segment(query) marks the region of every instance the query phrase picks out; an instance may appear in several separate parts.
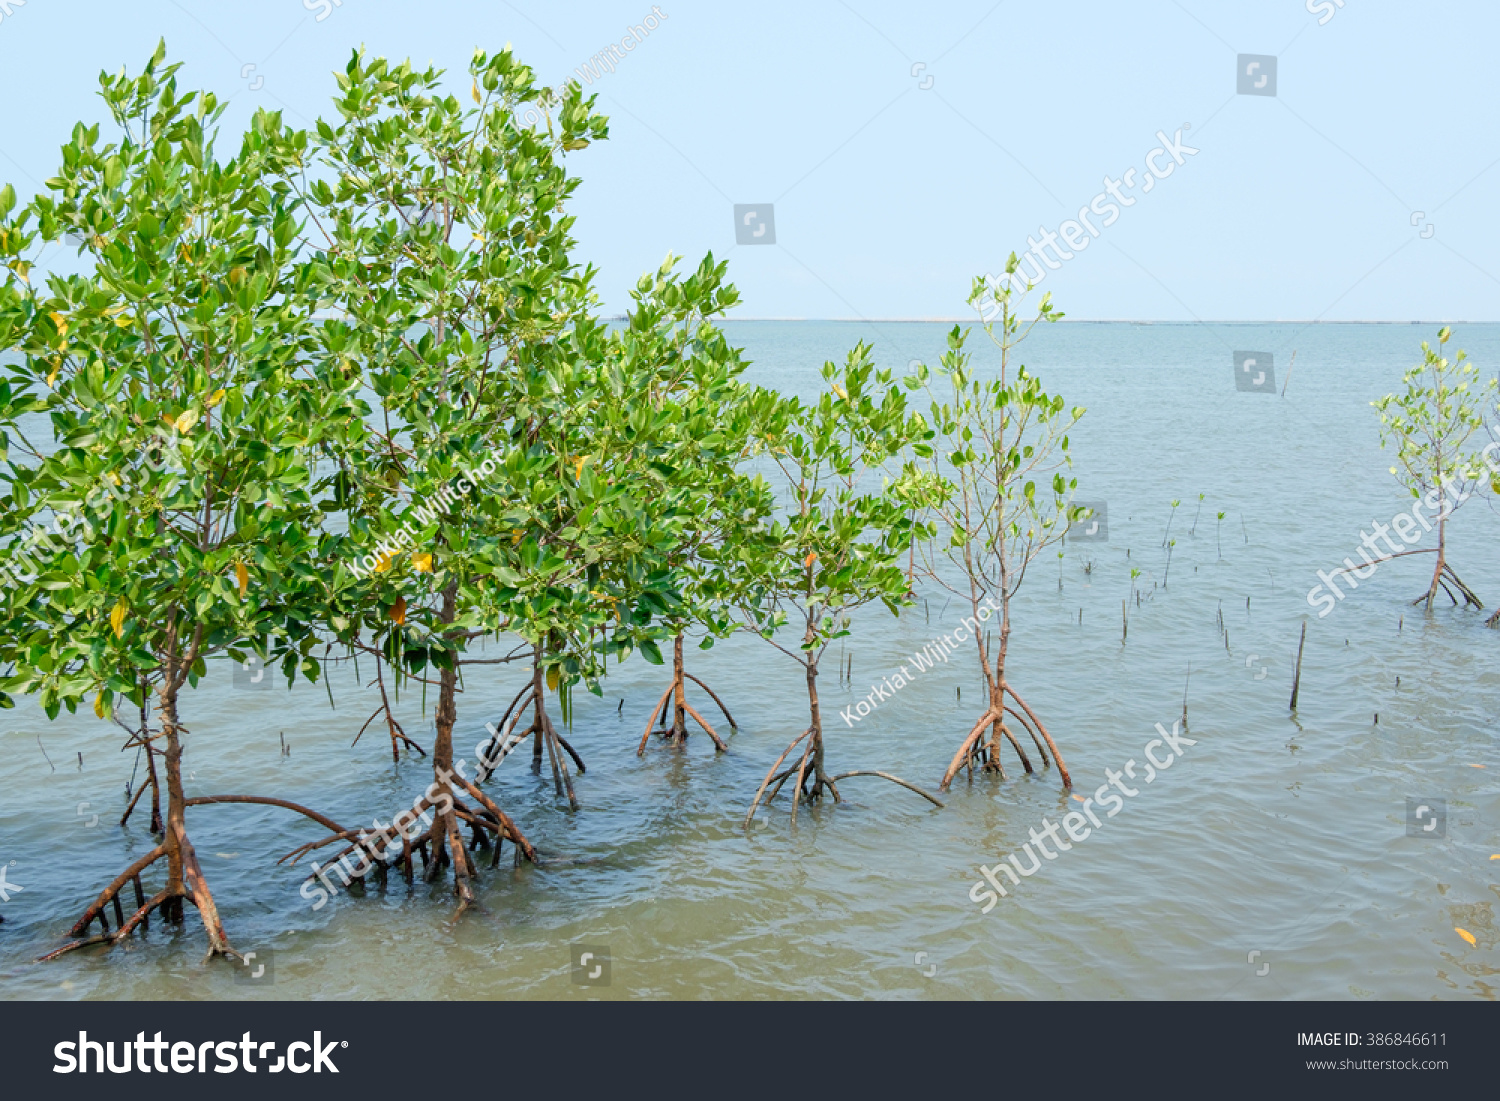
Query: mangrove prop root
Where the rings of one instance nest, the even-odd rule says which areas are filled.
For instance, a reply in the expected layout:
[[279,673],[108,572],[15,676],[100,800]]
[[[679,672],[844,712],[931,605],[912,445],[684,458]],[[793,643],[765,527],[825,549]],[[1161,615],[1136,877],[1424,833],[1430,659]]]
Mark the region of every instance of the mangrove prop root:
[[[586,774],[586,766],[578,752],[557,732],[545,710],[533,683],[528,683],[507,708],[500,721],[491,727],[495,732],[485,744],[477,774],[480,783],[491,777],[505,757],[529,737],[534,737],[533,760],[535,767],[539,768],[544,745],[550,753],[558,746],[572,760],[580,775]],[[565,785],[571,796],[571,778],[561,775],[567,771],[565,764],[560,774],[554,768],[554,780]],[[533,708],[533,719],[518,735],[514,732],[529,707]],[[508,743],[511,747],[502,754],[498,751]],[[558,794],[562,795],[563,787],[558,786]]]
[[748,828],[758,806],[766,789],[772,781],[773,776],[786,758],[798,744],[812,733],[810,728],[793,741],[782,753],[768,771],[752,802],[744,822],[744,828]]
[[240,958],[238,954],[229,943],[207,882],[193,847],[181,823],[177,822],[173,824],[182,856],[187,891],[184,897],[197,908],[209,940],[209,956],[224,955],[233,958]]
[[[1059,772],[1065,791],[1073,787],[1070,775],[1053,739],[1045,726],[1030,707],[1008,683],[1002,683],[1001,698],[1008,696],[1021,708],[1020,713],[1007,705],[1002,705],[1002,710],[988,709],[961,744],[939,786],[939,791],[947,791],[953,779],[961,768],[972,763],[983,751],[982,734],[986,726],[998,726],[1001,732],[1016,750],[1028,772],[1032,771],[1030,764],[1017,739],[1004,721],[1004,714],[1009,713],[1030,733],[1042,757],[1044,768],[1048,763],[1048,751]],[[985,765],[1003,773],[998,767],[998,744],[995,744]]]
[[[1007,724],[1001,723],[1000,729],[1005,738],[1009,741],[1021,760],[1025,773],[1030,774],[1035,771],[1024,750]],[[998,751],[995,755],[995,764],[999,764]]]
[[1016,718],[1018,722],[1029,734],[1039,754],[1043,768],[1051,764],[1047,751],[1036,732],[1027,719],[1008,704],[1004,708],[1006,712]]
[[687,714],[691,717],[707,732],[714,742],[719,752],[725,752],[728,748],[725,743],[703,717],[702,717],[691,705],[683,704]]
[[675,682],[668,685],[657,705],[650,714],[641,740],[638,747],[638,756],[643,756],[653,728],[656,724],[658,712],[662,715],[661,721],[665,722],[666,707],[675,687]]
[[74,926],[70,935],[77,936],[81,935],[108,904],[129,881],[136,880],[140,873],[153,863],[167,854],[166,845],[157,847],[126,869],[105,889]]
[[518,846],[528,861],[536,863],[535,849],[516,826],[514,822],[486,795],[472,783],[460,776],[455,776],[455,781],[492,816],[501,829],[496,831],[502,838],[507,837]]
[[[71,936],[80,937],[96,919],[104,932],[75,940],[41,957],[39,962],[49,961],[76,950],[94,945],[113,946],[148,921],[150,914],[159,909],[168,920],[180,919],[182,900],[192,903],[200,915],[209,942],[209,956],[240,958],[227,937],[207,880],[182,822],[172,822],[172,837],[132,864],[113,881],[87,909],[71,930]],[[173,882],[147,901],[139,875],[160,859],[173,857],[173,848],[183,870],[181,883]],[[136,904],[130,917],[126,918],[120,895],[127,885],[132,885]],[[111,932],[106,914],[112,908],[117,927]],[[242,801],[256,801],[246,796]]]
[[[452,780],[476,797],[485,809],[477,813],[455,797],[452,812],[437,814],[422,836],[414,841],[403,834],[382,834],[366,830],[336,834],[305,845],[282,859],[287,859],[340,840],[351,842],[306,878],[309,882],[321,876],[325,869],[334,868],[346,883],[362,880],[373,870],[382,883],[391,864],[399,866],[409,883],[415,878],[411,855],[414,848],[423,860],[422,881],[431,883],[446,867],[455,866],[455,892],[461,900],[460,914],[473,897],[468,883],[477,877],[477,867],[464,845],[453,845],[458,836],[456,823],[461,820],[476,831],[488,831],[494,834],[495,850],[492,866],[498,863],[503,841],[511,840],[528,860],[535,862],[535,850],[505,814],[471,784],[455,774]],[[369,856],[363,869],[348,875],[338,867],[346,857],[360,852]],[[413,813],[419,815],[430,809],[436,810],[435,804],[423,797],[413,806]],[[455,854],[463,856],[461,863],[452,858]],[[400,856],[396,856],[398,841]]]
[[303,815],[336,832],[343,832],[343,828],[327,817],[306,807],[289,801],[271,797],[232,795],[189,798],[184,801],[184,806],[212,805],[217,804],[254,804],[275,806],[291,810]]
[[[821,732],[809,729],[788,745],[768,771],[757,792],[743,824],[748,827],[761,801],[769,804],[787,782],[795,777],[792,796],[791,821],[795,824],[799,803],[819,801],[825,788],[836,804],[843,801],[837,783],[850,777],[873,776],[887,780],[914,792],[940,808],[946,805],[934,795],[898,777],[884,771],[859,769],[831,776],[823,770]],[[796,765],[782,769],[784,762],[805,738],[806,743]],[[986,722],[993,721],[992,715],[986,715]],[[975,731],[983,730],[983,722]]]
[[968,761],[974,750],[975,744],[981,737],[986,727],[996,721],[996,717],[992,711],[987,709],[961,744],[944,774],[939,786],[939,792],[946,792],[960,768]]
[[377,655],[375,681],[378,685],[382,702],[360,729],[353,744],[357,744],[365,731],[375,719],[383,714],[386,719],[393,758],[393,762],[399,763],[400,757],[399,753],[400,745],[404,744],[410,749],[415,749],[422,757],[426,757],[426,751],[408,736],[394,715],[383,679],[383,661]]
[[578,810],[579,804],[572,783],[566,760],[564,760],[561,752],[563,741],[557,733],[549,717],[544,713],[543,718],[549,754],[552,764],[555,779],[560,772],[571,809]]
[[946,805],[934,795],[896,776],[877,770],[854,770],[829,778],[825,782],[830,784],[850,777],[861,776],[875,776],[897,784],[910,790],[920,795],[936,806],[941,808]]
[[74,941],[39,958],[37,962],[48,962],[75,950],[96,944],[113,945],[128,935],[139,925],[147,921],[149,914],[172,897],[170,890],[163,890],[147,902],[143,901],[134,914],[113,933],[101,934]]
[[797,772],[793,795],[791,822],[795,825],[798,806],[804,795],[803,787],[808,759],[820,738],[820,731],[813,731],[806,744]]
[[711,688],[695,675],[685,672],[685,677],[691,680],[701,688],[712,698],[722,711],[732,731],[738,730],[737,724],[728,711],[727,707]]
[[[1441,568],[1435,572],[1428,589],[1420,596],[1410,603],[1414,606],[1425,602],[1430,610],[1432,600],[1440,587],[1449,596],[1454,606],[1460,604],[1452,589],[1456,589],[1464,596],[1463,607],[1473,606],[1477,610],[1482,610],[1484,606],[1480,600],[1457,575],[1445,561]],[[1499,611],[1488,620],[1486,625],[1493,625],[1500,613]]]
[[[686,685],[690,680],[711,697],[724,715],[732,732],[738,729],[737,724],[721,699],[699,678],[685,671],[683,657],[683,637],[679,634],[675,641],[671,677],[665,691],[650,713],[637,753],[643,755],[654,726],[665,736],[672,737],[680,746],[688,736],[687,718],[691,717],[713,739],[717,752],[726,752],[728,747],[711,726],[686,700]],[[673,715],[669,724],[668,715]]]
[[1044,725],[1032,709],[1009,684],[1005,683],[1002,688],[1023,710],[1042,737],[1050,751],[1057,767],[1065,789],[1071,789],[1073,785],[1069,771],[1054,741]]

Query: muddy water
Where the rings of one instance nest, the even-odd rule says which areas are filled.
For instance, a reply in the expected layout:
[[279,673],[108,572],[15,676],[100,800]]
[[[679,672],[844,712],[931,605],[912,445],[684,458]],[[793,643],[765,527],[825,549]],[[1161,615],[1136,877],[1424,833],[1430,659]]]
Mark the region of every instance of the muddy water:
[[[783,801],[747,836],[739,826],[760,776],[806,720],[800,670],[764,643],[742,638],[689,658],[740,720],[726,756],[699,735],[683,750],[633,752],[664,673],[636,658],[608,677],[604,699],[580,698],[570,738],[589,764],[572,814],[518,752],[488,786],[550,859],[546,867],[483,871],[477,908],[456,921],[448,888],[393,884],[313,909],[280,857],[317,831],[283,810],[254,806],[194,808],[188,822],[234,943],[272,965],[256,985],[222,962],[204,965],[202,929],[160,927],[118,949],[37,965],[99,888],[151,844],[141,819],[117,828],[133,760],[116,729],[80,715],[49,724],[26,702],[4,715],[0,735],[0,857],[11,897],[0,903],[0,995],[10,998],[790,998],[1494,998],[1500,983],[1500,933],[1494,921],[1500,848],[1500,759],[1494,735],[1500,640],[1474,613],[1409,608],[1431,566],[1421,556],[1386,565],[1321,619],[1305,600],[1316,575],[1355,553],[1360,528],[1408,507],[1381,451],[1371,399],[1394,388],[1434,326],[1060,324],[1033,336],[1025,361],[1088,415],[1075,439],[1082,498],[1108,501],[1108,542],[1071,546],[1064,561],[1039,562],[1018,604],[1011,674],[1054,733],[1083,795],[1135,760],[1123,809],[1021,882],[987,914],[968,896],[980,869],[1022,849],[1031,831],[1076,809],[1050,771],[957,781],[943,811],[876,778],[845,781],[843,805],[805,810],[791,828]],[[238,688],[224,666],[184,702],[188,794],[264,793],[306,803],[351,826],[407,807],[431,774],[420,760],[394,764],[378,731],[349,746],[373,705],[343,670],[325,687]],[[883,768],[932,787],[973,720],[980,679],[967,653],[919,677],[852,728],[836,717],[929,640],[958,626],[957,608],[931,593],[900,618],[865,616],[852,643],[853,685],[823,677],[833,769]],[[816,365],[865,337],[890,366],[941,353],[944,326],[742,322],[730,328],[754,359],[756,379],[794,390],[816,386]],[[1490,605],[1500,602],[1500,524],[1487,498],[1466,502],[1449,529],[1454,567]],[[521,670],[471,676],[460,710],[460,747],[469,747],[520,686]],[[1299,353],[1286,398],[1234,390],[1232,352],[1273,351],[1279,388],[1293,348]],[[1185,688],[1192,746],[1145,785],[1144,747],[1183,713]],[[1492,376],[1500,362],[1500,326],[1457,326],[1455,338]],[[608,951],[609,986],[572,983],[576,945]],[[1408,835],[1408,799],[1447,809],[1441,829]],[[1309,621],[1299,712],[1287,710],[1298,630]],[[430,740],[430,716],[415,693],[402,702],[408,731]],[[1143,596],[1121,644],[1121,606],[1135,567]],[[1161,541],[1176,498],[1170,571]]]

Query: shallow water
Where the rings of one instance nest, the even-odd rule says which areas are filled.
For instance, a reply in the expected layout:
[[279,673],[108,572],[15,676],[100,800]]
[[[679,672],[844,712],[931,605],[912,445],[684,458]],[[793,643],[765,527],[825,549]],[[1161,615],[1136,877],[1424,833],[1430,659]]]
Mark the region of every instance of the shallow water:
[[[202,926],[152,930],[106,956],[94,950],[36,965],[102,886],[151,844],[142,817],[116,827],[133,761],[117,728],[77,715],[50,724],[27,702],[5,715],[0,770],[0,858],[13,894],[0,905],[0,995],[9,998],[1364,998],[1495,998],[1500,981],[1495,910],[1500,848],[1500,760],[1493,731],[1500,638],[1473,612],[1408,607],[1431,569],[1425,556],[1386,564],[1321,620],[1305,600],[1316,574],[1355,554],[1360,529],[1410,506],[1387,469],[1370,400],[1395,388],[1435,325],[1061,324],[1035,333],[1022,360],[1088,415],[1074,437],[1080,499],[1108,501],[1109,542],[1070,547],[1062,564],[1039,561],[1016,607],[1010,675],[1058,741],[1081,794],[1088,795],[1182,714],[1185,686],[1192,746],[1090,837],[1047,861],[985,916],[968,895],[979,869],[1021,849],[1029,830],[1075,809],[1050,768],[1028,777],[1007,758],[1007,780],[959,777],[942,811],[877,778],[844,781],[845,804],[804,809],[792,828],[782,799],[747,836],[739,826],[761,775],[806,721],[801,670],[753,637],[689,653],[689,667],[717,690],[741,724],[723,757],[699,734],[680,752],[655,742],[641,760],[633,752],[665,673],[635,658],[607,678],[604,698],[579,697],[571,737],[590,768],[576,783],[584,809],[571,814],[521,751],[487,787],[551,861],[542,868],[482,870],[478,907],[456,920],[448,887],[392,884],[312,910],[295,871],[274,862],[318,829],[275,807],[194,807],[188,824],[234,944],[273,963],[258,989],[225,962],[203,963]],[[324,686],[239,690],[224,665],[184,702],[188,794],[260,793],[307,803],[350,826],[406,807],[431,778],[422,760],[393,762],[379,730],[349,746],[373,706],[344,669]],[[981,681],[967,651],[916,680],[851,729],[836,715],[960,617],[941,595],[901,616],[865,615],[852,641],[853,686],[822,678],[831,768],[888,770],[932,788],[974,719]],[[942,324],[744,323],[728,326],[753,359],[755,380],[807,393],[820,363],[869,338],[882,365],[941,354]],[[1467,501],[1449,527],[1450,561],[1481,598],[1500,602],[1499,522],[1488,497]],[[522,669],[471,676],[460,705],[459,751],[471,746],[521,685]],[[1293,348],[1299,353],[1285,398],[1233,389],[1233,351],[1274,351],[1279,388]],[[1500,359],[1500,325],[1456,325],[1454,340],[1492,376]],[[1407,797],[1447,802],[1446,836],[1407,836]],[[610,985],[574,985],[571,953],[579,943],[608,948]],[[1298,713],[1288,713],[1293,658],[1302,621],[1309,623]],[[1120,612],[1134,565],[1145,594],[1122,646]],[[415,693],[402,701],[407,730],[430,744],[430,721]],[[1161,543],[1175,497],[1170,574]]]

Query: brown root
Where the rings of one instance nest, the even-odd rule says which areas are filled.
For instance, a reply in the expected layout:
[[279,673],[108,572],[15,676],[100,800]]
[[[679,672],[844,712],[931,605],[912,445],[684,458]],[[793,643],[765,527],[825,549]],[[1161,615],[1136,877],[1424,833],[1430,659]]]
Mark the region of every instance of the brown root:
[[[236,959],[241,958],[227,937],[207,880],[186,831],[180,822],[173,822],[173,837],[132,864],[113,881],[88,908],[70,931],[77,939],[39,958],[38,962],[50,961],[76,950],[95,945],[112,947],[138,928],[149,924],[149,916],[158,909],[170,921],[180,920],[182,901],[190,902],[197,909],[207,934],[210,957],[218,955]],[[147,902],[144,896],[139,875],[159,860],[173,857],[173,848],[184,874],[181,883],[170,883]],[[127,885],[133,885],[136,904],[131,917],[125,917],[120,895]],[[80,937],[95,920],[99,922],[102,932],[94,936]],[[106,914],[112,907],[117,927],[111,931]]]
[[[830,777],[823,768],[823,744],[820,730],[811,728],[792,742],[771,767],[756,794],[743,825],[748,827],[763,798],[768,805],[794,776],[790,821],[795,825],[799,804],[820,800],[825,789],[837,804],[843,801],[837,786],[838,781],[852,777],[873,776],[885,779],[921,795],[940,808],[945,804],[933,795],[894,775],[879,770],[854,770]],[[803,739],[807,740],[797,765],[781,769],[783,763]]]
[[958,771],[967,765],[972,768],[976,761],[982,761],[985,768],[1004,774],[998,759],[998,738],[993,738],[988,746],[983,739],[985,729],[994,725],[1015,750],[1028,774],[1034,771],[1026,753],[1003,717],[1008,713],[1029,733],[1041,757],[1043,768],[1056,763],[1065,790],[1073,788],[1071,777],[1056,745],[1045,726],[1030,707],[1007,682],[1001,687],[1001,699],[1008,695],[1019,707],[1019,711],[1005,703],[998,712],[994,707],[987,709],[960,745],[941,781],[939,791],[947,791]]
[[920,795],[941,809],[945,804],[935,796],[920,788],[900,778],[882,771],[872,770],[854,770],[828,779],[829,783],[855,776],[874,776],[885,779],[904,787]]
[[[732,732],[737,730],[737,724],[721,699],[699,678],[686,672],[684,665],[684,636],[679,632],[674,641],[672,676],[662,696],[652,710],[638,748],[638,756],[643,755],[654,726],[664,738],[671,738],[678,745],[684,744],[689,732],[686,720],[690,717],[712,738],[717,752],[727,752],[728,746],[707,721],[686,701],[686,682],[690,680],[710,696],[722,711]],[[669,713],[673,717],[668,724]]]
[[[1479,599],[1458,576],[1444,560],[1435,571],[1431,583],[1425,592],[1410,603],[1414,606],[1425,603],[1429,611],[1434,598],[1440,588],[1447,595],[1454,606],[1458,606],[1460,602],[1453,589],[1463,596],[1463,606],[1482,610],[1484,606]],[[1487,626],[1494,626],[1500,619],[1500,611],[1487,620]]]
[[744,828],[748,828],[750,823],[766,789],[772,781],[774,775],[784,760],[801,741],[812,733],[810,728],[791,743],[771,767],[756,794],[744,821]]

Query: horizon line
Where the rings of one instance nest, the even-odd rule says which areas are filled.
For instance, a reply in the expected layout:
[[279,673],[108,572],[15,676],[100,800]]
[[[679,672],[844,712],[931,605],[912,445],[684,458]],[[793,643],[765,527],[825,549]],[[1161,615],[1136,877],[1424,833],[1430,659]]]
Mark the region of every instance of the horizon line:
[[[1477,321],[1466,319],[1422,319],[1400,320],[1378,319],[1207,319],[1113,318],[1077,318],[1065,317],[1054,323],[1107,324],[1278,324],[1323,325],[1355,324],[1364,325],[1437,325],[1496,324],[1500,321]],[[774,322],[827,322],[884,324],[909,323],[973,324],[980,322],[974,317],[819,317],[797,316],[738,317],[725,315],[723,321]],[[617,319],[623,320],[626,315],[617,315]]]

